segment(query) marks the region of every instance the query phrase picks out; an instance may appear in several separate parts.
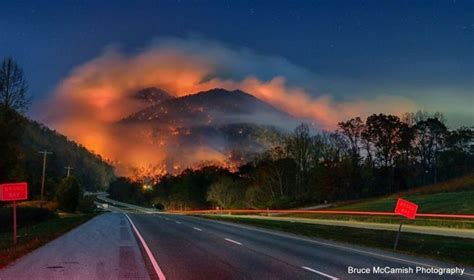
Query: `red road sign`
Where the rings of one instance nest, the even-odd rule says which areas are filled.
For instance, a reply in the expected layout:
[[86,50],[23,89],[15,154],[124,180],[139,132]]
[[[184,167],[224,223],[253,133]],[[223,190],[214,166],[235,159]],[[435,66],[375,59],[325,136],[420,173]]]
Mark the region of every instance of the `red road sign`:
[[418,205],[409,201],[399,198],[396,205],[395,212],[397,214],[402,215],[410,219],[415,219],[418,207]]
[[28,195],[27,184],[26,182],[23,182],[19,183],[14,183],[0,184],[0,201],[9,201],[24,200],[28,199]]

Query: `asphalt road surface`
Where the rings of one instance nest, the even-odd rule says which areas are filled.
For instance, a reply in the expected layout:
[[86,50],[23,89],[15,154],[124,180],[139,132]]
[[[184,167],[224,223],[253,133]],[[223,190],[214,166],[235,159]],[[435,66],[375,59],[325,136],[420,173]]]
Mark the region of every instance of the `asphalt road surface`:
[[[160,276],[169,279],[280,279],[474,279],[473,268],[467,268],[462,276],[460,274],[439,276],[431,273],[416,273],[417,268],[428,270],[443,268],[456,268],[455,264],[443,263],[431,260],[362,247],[308,238],[251,227],[187,216],[163,214],[149,214],[127,213],[144,243],[149,256],[149,263],[155,262],[156,279]],[[373,274],[372,267],[404,269],[413,269],[413,273]],[[349,274],[349,267],[369,269],[370,273]],[[153,271],[153,264],[149,264],[150,270]]]
[[121,213],[107,213],[98,216],[28,254],[24,256],[0,271],[0,280],[124,280],[128,279],[141,280],[149,280],[149,274],[146,268],[143,255],[138,244],[139,240],[134,239],[134,233],[126,217]]

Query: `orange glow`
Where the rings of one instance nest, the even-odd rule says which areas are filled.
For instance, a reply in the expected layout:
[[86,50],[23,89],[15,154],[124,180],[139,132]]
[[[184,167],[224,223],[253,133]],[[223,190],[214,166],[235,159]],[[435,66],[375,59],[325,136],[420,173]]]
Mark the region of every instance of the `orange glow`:
[[[154,138],[148,133],[143,133],[143,127],[117,125],[118,121],[127,116],[144,108],[145,104],[129,96],[142,88],[153,87],[160,88],[178,97],[218,87],[230,90],[241,89],[296,117],[305,118],[321,128],[334,128],[337,122],[358,115],[363,117],[375,112],[393,113],[397,114],[415,109],[413,103],[403,98],[382,96],[371,100],[360,100],[336,102],[328,95],[313,97],[303,88],[287,86],[284,76],[278,76],[266,81],[250,76],[240,80],[218,78],[217,65],[222,62],[213,60],[212,56],[204,56],[193,53],[189,50],[177,49],[167,45],[146,50],[134,56],[126,57],[115,51],[109,51],[97,58],[77,68],[59,85],[50,101],[45,121],[60,132],[88,148],[117,163],[118,173],[130,175],[130,170],[159,164],[169,171],[173,171],[173,163],[164,163],[170,161],[178,163],[182,168],[191,167],[200,162],[213,161],[225,166],[230,166],[225,155],[211,147],[177,147],[173,137],[180,135],[180,127],[171,127],[167,136],[161,134]],[[215,121],[208,114],[206,123],[211,124]],[[184,135],[190,135],[190,130],[182,130]],[[201,112],[205,112],[205,108],[197,108]]]

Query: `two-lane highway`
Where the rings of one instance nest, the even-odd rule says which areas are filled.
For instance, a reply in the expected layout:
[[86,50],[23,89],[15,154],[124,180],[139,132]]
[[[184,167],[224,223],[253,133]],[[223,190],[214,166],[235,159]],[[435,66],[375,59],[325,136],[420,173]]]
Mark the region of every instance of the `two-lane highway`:
[[[425,274],[415,273],[418,266],[429,270],[433,267],[452,268],[457,266],[429,260],[364,248],[325,241],[305,238],[257,228],[187,216],[163,214],[147,214],[127,213],[133,222],[166,279],[359,279],[473,279],[472,270],[465,271],[463,276],[458,275],[445,275]],[[387,274],[389,273],[351,274],[347,271],[350,267],[371,270],[375,267],[399,269],[407,273]],[[409,273],[412,268],[414,273]]]

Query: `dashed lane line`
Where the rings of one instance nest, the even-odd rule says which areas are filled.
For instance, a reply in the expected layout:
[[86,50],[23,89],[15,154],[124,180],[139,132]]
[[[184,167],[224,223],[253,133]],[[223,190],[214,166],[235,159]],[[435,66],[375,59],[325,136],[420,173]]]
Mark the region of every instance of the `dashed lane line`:
[[339,278],[335,277],[330,275],[314,269],[304,266],[301,267],[306,270],[320,275],[328,278],[332,280],[339,280]]
[[226,241],[236,244],[241,246],[243,244],[241,243],[236,241],[228,238],[225,238]]

